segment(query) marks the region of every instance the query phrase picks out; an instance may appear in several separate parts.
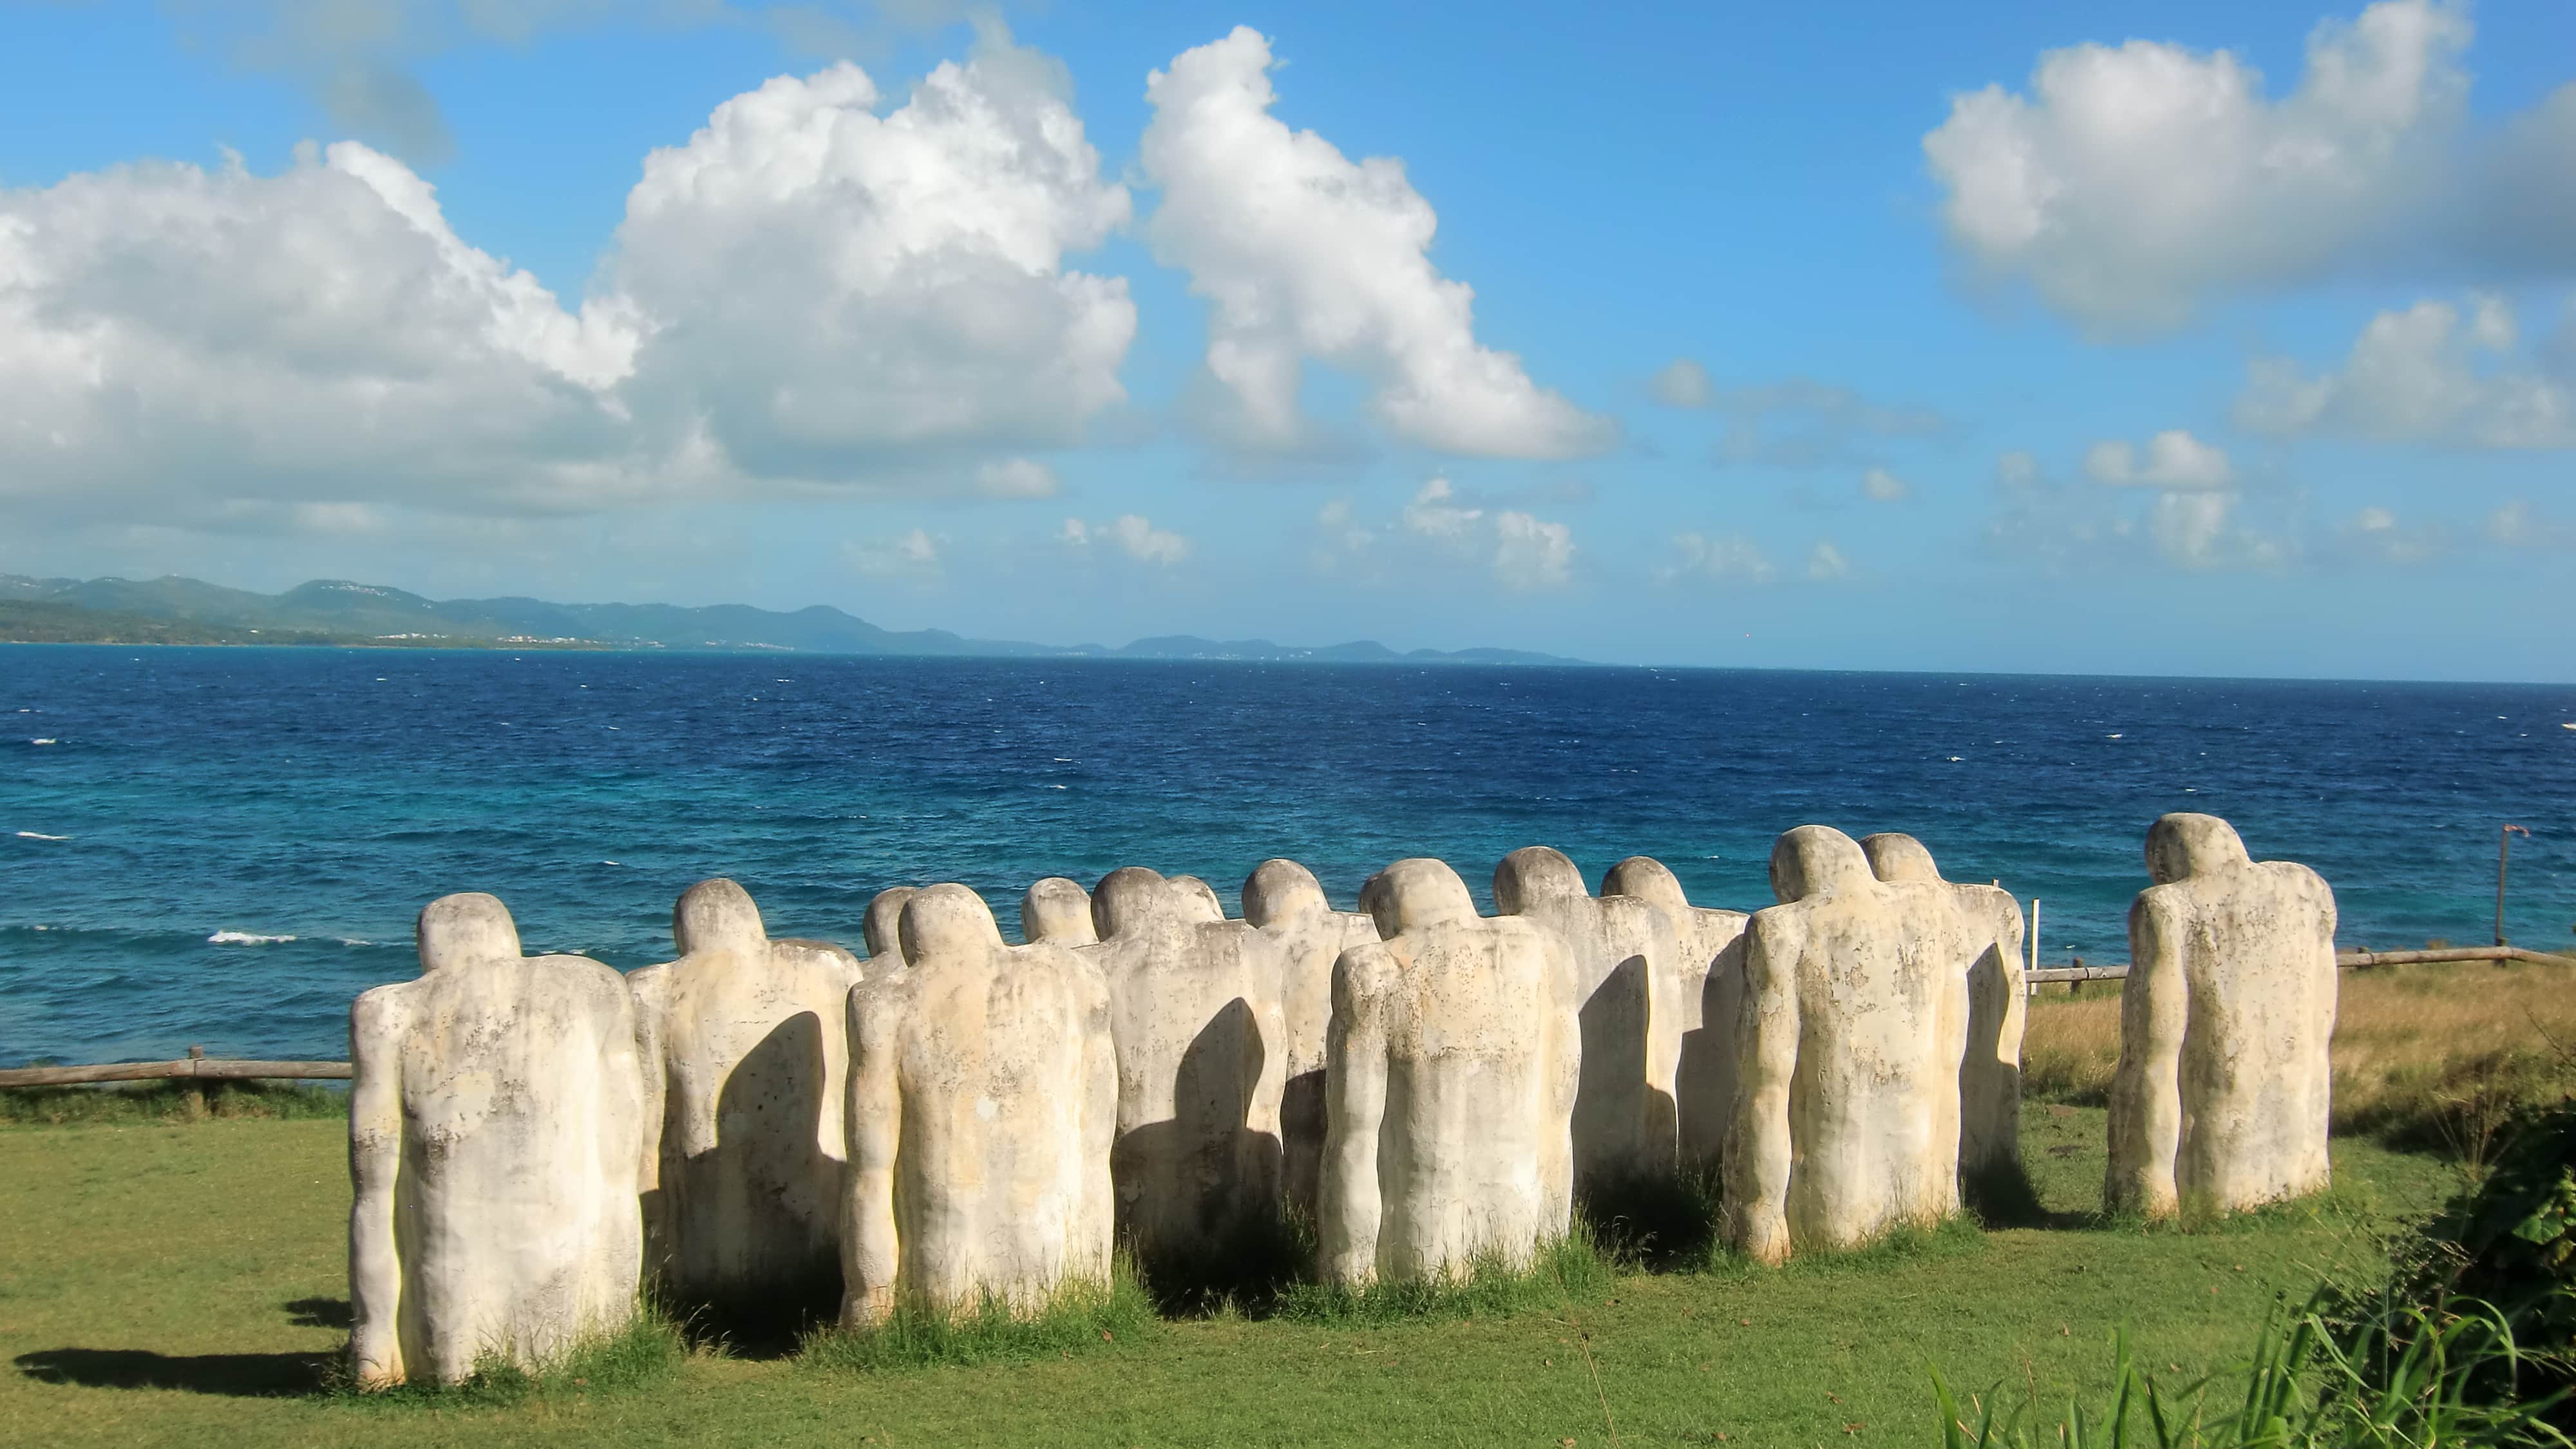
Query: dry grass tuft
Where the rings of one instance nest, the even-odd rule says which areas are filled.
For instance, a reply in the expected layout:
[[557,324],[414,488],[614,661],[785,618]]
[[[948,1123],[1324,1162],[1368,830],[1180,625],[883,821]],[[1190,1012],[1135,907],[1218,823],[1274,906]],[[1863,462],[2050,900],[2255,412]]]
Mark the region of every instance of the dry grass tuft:
[[[2441,1148],[2476,1169],[2512,1115],[2522,1107],[2563,1100],[2576,1091],[2576,964],[2465,963],[2450,965],[2370,968],[2343,972],[2334,1047],[2334,1131],[2374,1135],[2395,1145]],[[2050,985],[2031,1004],[2023,1053],[2025,1094],[2036,1100],[2104,1106],[2118,1056],[2119,1004],[2115,983],[2089,983],[2073,998]]]

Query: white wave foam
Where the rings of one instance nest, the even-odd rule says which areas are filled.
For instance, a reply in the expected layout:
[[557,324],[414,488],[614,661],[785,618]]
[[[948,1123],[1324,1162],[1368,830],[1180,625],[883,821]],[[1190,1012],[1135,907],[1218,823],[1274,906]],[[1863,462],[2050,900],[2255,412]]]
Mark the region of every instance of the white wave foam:
[[364,947],[373,946],[373,942],[359,938],[347,938],[336,938],[342,946],[353,947]]
[[38,738],[30,740],[30,744],[36,746],[51,746],[60,743],[56,738]]
[[206,938],[209,944],[269,944],[295,941],[297,937],[291,934],[264,934],[226,930],[220,930]]
[[17,838],[55,842],[68,841],[71,837],[63,835],[54,835],[24,830],[16,832]]

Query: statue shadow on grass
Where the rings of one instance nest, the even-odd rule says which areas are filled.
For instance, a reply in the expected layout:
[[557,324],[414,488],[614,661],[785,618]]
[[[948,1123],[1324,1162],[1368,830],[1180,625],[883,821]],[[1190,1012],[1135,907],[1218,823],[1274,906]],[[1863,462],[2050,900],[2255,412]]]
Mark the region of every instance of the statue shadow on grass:
[[[301,1397],[324,1387],[338,1354],[334,1352],[168,1355],[148,1350],[69,1347],[19,1355],[12,1363],[26,1377],[40,1383],[98,1388],[175,1390],[228,1397],[264,1398]],[[296,1327],[348,1330],[354,1321],[351,1305],[346,1298],[307,1297],[280,1305]]]
[[170,1355],[138,1349],[99,1349],[71,1347],[24,1354],[12,1361],[24,1376],[41,1383],[98,1388],[175,1390],[221,1396],[251,1398],[290,1398],[310,1395],[321,1387],[334,1355],[329,1353],[281,1353]]

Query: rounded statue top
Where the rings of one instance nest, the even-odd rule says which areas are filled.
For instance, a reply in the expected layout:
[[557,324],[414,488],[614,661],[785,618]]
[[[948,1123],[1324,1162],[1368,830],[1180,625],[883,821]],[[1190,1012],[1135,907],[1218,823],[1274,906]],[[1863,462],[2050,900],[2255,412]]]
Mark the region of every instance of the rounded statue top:
[[1313,873],[1297,861],[1276,858],[1262,862],[1247,878],[1242,889],[1243,919],[1258,927],[1306,913],[1329,910],[1329,901]]
[[1225,920],[1222,904],[1212,887],[1203,879],[1193,875],[1169,877],[1165,882],[1167,907],[1178,920],[1188,924],[1218,923]]
[[1910,834],[1883,832],[1864,837],[1859,843],[1873,873],[1879,881],[1941,882],[1942,878],[1928,848]]
[[1829,895],[1873,880],[1870,866],[1859,845],[1842,831],[1822,825],[1804,825],[1783,833],[1775,843],[1768,868],[1776,899],[1783,905],[1817,895]]
[[2204,814],[2177,812],[2163,815],[2150,826],[2145,843],[2146,864],[2152,881],[2160,885],[2251,863],[2249,853],[2235,829],[2222,818]]
[[905,907],[918,890],[914,887],[898,886],[880,891],[871,901],[863,916],[863,936],[870,958],[900,963],[907,959],[901,945],[900,920]]
[[488,960],[517,960],[522,954],[519,936],[507,907],[495,895],[473,892],[443,896],[423,907],[416,925],[417,950],[424,973],[448,966]]
[[1023,934],[1031,941],[1053,941],[1068,944],[1089,944],[1097,940],[1090,895],[1077,882],[1065,877],[1049,877],[1034,882],[1024,894],[1022,904]]
[[756,905],[746,890],[728,878],[712,878],[691,887],[676,902],[673,914],[673,934],[678,951],[683,955],[723,949],[751,950],[768,944],[765,928]]
[[913,891],[902,907],[899,929],[903,960],[915,963],[1000,951],[1004,945],[994,914],[978,893],[961,884],[943,883]]
[[1121,867],[1104,876],[1091,894],[1091,910],[1097,934],[1104,942],[1123,933],[1132,934],[1142,929],[1147,921],[1163,909],[1168,895],[1166,879],[1148,867]]
[[1602,891],[1603,896],[1618,895],[1644,900],[1669,912],[1678,913],[1689,908],[1687,897],[1674,872],[1654,857],[1634,856],[1622,860],[1613,865],[1605,876]]
[[1529,846],[1510,852],[1496,867],[1493,884],[1497,912],[1508,915],[1521,914],[1529,904],[1541,900],[1589,897],[1589,893],[1579,869],[1561,852],[1546,846]]
[[1371,878],[1362,889],[1360,906],[1371,917],[1381,938],[1386,939],[1425,927],[1476,920],[1475,903],[1463,882],[1445,862],[1432,858],[1411,858],[1391,864]]

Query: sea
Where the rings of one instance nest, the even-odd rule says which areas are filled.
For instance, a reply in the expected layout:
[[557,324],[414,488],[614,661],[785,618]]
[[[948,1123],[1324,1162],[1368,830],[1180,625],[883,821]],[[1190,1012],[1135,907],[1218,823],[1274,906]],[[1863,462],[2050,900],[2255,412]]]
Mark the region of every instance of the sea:
[[2342,945],[2394,949],[2491,938],[2501,826],[2529,828],[2513,841],[2507,931],[2519,945],[2576,946],[2576,686],[1652,669],[850,658],[790,654],[0,645],[0,1066],[209,1056],[342,1059],[352,996],[417,973],[411,927],[421,905],[449,891],[491,891],[509,904],[529,950],[580,952],[627,970],[670,958],[671,903],[694,881],[728,875],[752,891],[772,932],[860,945],[863,907],[883,887],[957,880],[979,890],[1014,934],[1021,891],[1041,875],[1091,881],[1125,864],[1205,877],[1234,911],[1240,881],[1266,857],[1302,860],[1346,908],[1372,870],[1409,855],[1447,859],[1489,906],[1493,864],[1524,844],[1561,848],[1595,881],[1618,858],[1649,854],[1671,866],[1696,903],[1749,911],[1770,903],[1766,859],[1778,833],[1804,823],[1918,835],[1953,881],[1995,881],[2040,909],[2044,961],[2121,962],[2147,825],[2163,811],[2208,811],[2233,821],[2256,856],[2307,862],[2335,887]]

